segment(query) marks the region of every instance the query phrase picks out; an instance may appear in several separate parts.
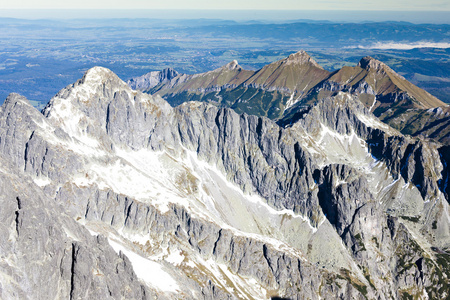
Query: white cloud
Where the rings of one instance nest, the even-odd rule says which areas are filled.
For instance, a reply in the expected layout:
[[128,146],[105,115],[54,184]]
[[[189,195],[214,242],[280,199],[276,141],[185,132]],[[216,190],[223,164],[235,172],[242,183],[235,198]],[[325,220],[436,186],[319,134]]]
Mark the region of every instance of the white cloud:
[[378,42],[369,46],[363,46],[361,45],[353,47],[350,48],[371,49],[381,49],[385,50],[389,49],[408,50],[409,50],[417,48],[450,48],[450,43],[446,42],[424,42],[408,43],[386,42]]

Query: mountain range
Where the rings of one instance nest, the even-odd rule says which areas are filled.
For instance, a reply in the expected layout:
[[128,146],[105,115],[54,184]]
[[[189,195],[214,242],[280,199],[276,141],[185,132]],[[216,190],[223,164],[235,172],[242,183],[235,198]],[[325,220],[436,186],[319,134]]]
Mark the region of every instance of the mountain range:
[[[177,105],[190,100],[208,102],[223,107],[229,107],[238,112],[268,117],[275,121],[283,119],[295,112],[299,106],[308,105],[324,97],[332,96],[341,91],[347,92],[355,96],[382,121],[406,134],[415,136],[424,135],[446,144],[450,143],[448,128],[450,117],[448,105],[408,81],[385,64],[370,57],[363,57],[356,67],[346,66],[333,72],[326,71],[305,52],[301,51],[284,59],[271,63],[256,71],[245,70],[235,61],[213,71],[193,75],[179,74],[171,68],[161,72],[152,72],[128,81],[131,87],[152,94],[160,95],[172,105]],[[173,76],[162,76],[168,72]],[[440,113],[435,113],[433,109],[438,109]]]
[[[405,135],[376,117],[387,120],[391,109],[396,116],[406,116],[401,107],[411,105],[411,111],[431,114],[441,123],[440,115],[448,113],[438,100],[409,84],[384,65],[370,58],[364,58],[359,65],[331,73],[324,70],[305,53],[301,52],[254,72],[244,70],[234,61],[220,69],[197,75],[178,74],[172,70],[153,73],[126,83],[111,71],[101,67],[90,68],[81,79],[61,90],[40,113],[20,94],[10,94],[0,109],[0,184],[2,188],[0,218],[0,299],[280,299],[445,299],[449,297],[450,258],[449,171],[449,146],[428,137]],[[153,95],[131,89],[130,85],[149,92]]]

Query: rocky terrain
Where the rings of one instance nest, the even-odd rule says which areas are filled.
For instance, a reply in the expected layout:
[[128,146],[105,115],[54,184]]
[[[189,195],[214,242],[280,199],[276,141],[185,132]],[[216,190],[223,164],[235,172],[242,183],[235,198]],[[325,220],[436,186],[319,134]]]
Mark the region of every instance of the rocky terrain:
[[[450,241],[448,146],[420,137],[409,137],[380,121],[355,93],[339,91],[306,105],[296,105],[276,122],[266,117],[238,113],[232,109],[202,102],[185,102],[174,108],[158,95],[152,96],[132,89],[107,68],[95,67],[86,72],[82,79],[61,90],[40,113],[21,95],[11,94],[0,109],[0,139],[1,231],[0,298],[59,299],[264,299],[279,297],[293,299],[444,299],[449,297]],[[243,70],[234,62],[227,66],[228,80],[242,81]],[[150,77],[172,82],[181,76],[168,71]]]
[[[237,112],[269,117],[274,120],[279,120],[302,106],[309,105],[323,98],[330,97],[341,91],[357,96],[367,109],[384,122],[405,134],[430,137],[444,144],[449,144],[449,127],[448,105],[408,81],[385,64],[371,57],[363,57],[356,67],[345,66],[333,72],[326,71],[305,52],[301,51],[288,57],[265,66],[257,71],[245,71],[235,61],[219,69],[205,73],[192,75],[180,74],[171,79],[165,79],[146,85],[137,86],[132,82],[145,80],[152,72],[129,82],[131,87],[154,95],[161,95],[173,106],[192,100],[211,103],[220,107],[231,107]],[[432,109],[438,109],[441,113],[434,113]],[[230,69],[230,64],[236,67]]]

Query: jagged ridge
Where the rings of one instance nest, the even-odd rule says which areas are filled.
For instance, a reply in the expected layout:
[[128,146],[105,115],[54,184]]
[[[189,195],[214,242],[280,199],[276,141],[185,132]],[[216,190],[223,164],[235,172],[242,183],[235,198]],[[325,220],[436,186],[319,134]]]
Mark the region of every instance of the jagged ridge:
[[[446,109],[447,105],[425,91],[412,84],[396,73],[385,64],[371,57],[363,57],[356,67],[345,66],[341,69],[331,73],[324,70],[303,50],[286,58],[268,65],[255,72],[244,71],[236,65],[235,73],[226,76],[222,75],[220,70],[229,70],[225,67],[211,72],[194,75],[182,75],[170,82],[161,83],[157,88],[141,88],[140,90],[163,96],[171,105],[175,106],[187,101],[202,101],[212,103],[220,106],[233,108],[239,113],[246,113],[268,117],[275,120],[279,119],[302,105],[308,105],[319,99],[331,96],[340,91],[348,92],[358,96],[359,100],[378,117],[386,123],[406,134],[416,135],[425,134],[442,142],[448,142],[446,131],[429,130],[426,117],[428,109],[440,107]],[[446,121],[440,117],[436,117],[432,126],[442,128]]]
[[[192,102],[172,109],[164,100],[131,90],[108,69],[94,68],[86,73],[83,79],[61,91],[49,104],[41,115],[20,97],[12,95],[0,109],[0,147],[2,155],[39,184],[49,201],[63,204],[64,212],[92,231],[105,235],[113,246],[125,249],[131,258],[137,253],[148,263],[155,263],[178,282],[174,291],[163,290],[156,282],[141,280],[152,293],[171,295],[172,291],[186,298],[226,298],[228,293],[240,298],[279,296],[295,298],[399,298],[406,295],[427,293],[432,297],[446,296],[446,284],[442,271],[449,271],[437,263],[448,246],[448,205],[437,184],[443,169],[435,144],[407,138],[380,122],[351,95],[344,93],[324,99],[284,120],[283,128],[266,118],[236,114],[233,110]],[[432,232],[432,236],[424,235],[424,231]]]

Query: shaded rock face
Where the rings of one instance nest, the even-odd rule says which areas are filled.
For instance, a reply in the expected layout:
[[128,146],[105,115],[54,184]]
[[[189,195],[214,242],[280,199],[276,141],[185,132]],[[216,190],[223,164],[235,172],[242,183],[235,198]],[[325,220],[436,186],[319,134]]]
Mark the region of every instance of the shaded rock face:
[[[88,71],[82,79],[58,93],[40,114],[20,95],[11,95],[0,109],[0,151],[1,155],[0,182],[5,192],[2,196],[2,255],[6,259],[0,266],[1,298],[29,295],[46,298],[50,291],[60,290],[60,298],[109,298],[146,299],[154,298],[255,299],[277,297],[296,299],[395,299],[426,294],[433,298],[446,298],[448,265],[438,263],[448,258],[449,227],[446,176],[447,168],[445,150],[432,143],[405,137],[375,118],[358,99],[346,93],[323,99],[310,106],[293,110],[277,124],[267,118],[235,113],[233,110],[191,101],[174,108],[162,99],[133,91],[111,71],[97,67]],[[49,277],[49,286],[39,285]]]
[[[343,235],[344,233],[353,222],[357,211],[362,207],[372,200],[372,196],[366,186],[367,184],[365,178],[359,177],[358,173],[354,170],[345,165],[331,165],[326,167],[320,172],[316,172],[316,180],[319,184],[319,193],[318,191],[319,203],[323,211],[330,223],[334,225],[339,235]],[[345,184],[339,184],[339,182],[345,182]]]
[[443,168],[441,174],[442,176],[439,182],[439,185],[441,190],[446,196],[447,201],[450,202],[450,187],[449,183],[450,179],[450,146],[444,146],[438,149],[441,159],[443,166]]
[[174,78],[180,74],[172,68],[167,68],[161,71],[156,71],[150,72],[139,77],[130,79],[127,83],[131,88],[139,90],[144,89],[150,89],[158,85],[158,84],[165,83],[170,81]]

